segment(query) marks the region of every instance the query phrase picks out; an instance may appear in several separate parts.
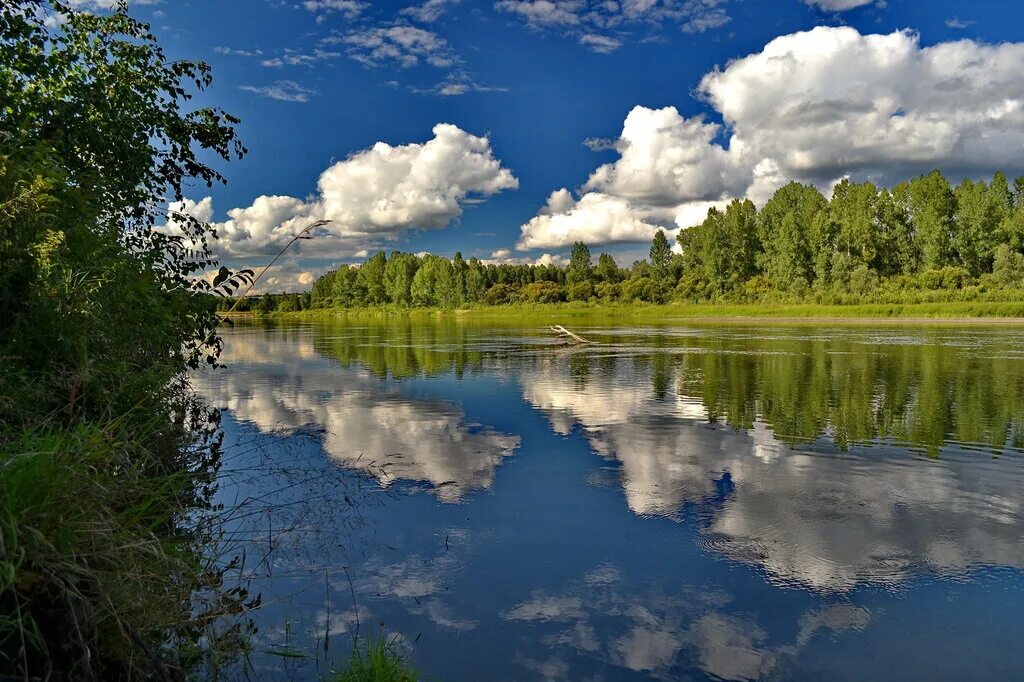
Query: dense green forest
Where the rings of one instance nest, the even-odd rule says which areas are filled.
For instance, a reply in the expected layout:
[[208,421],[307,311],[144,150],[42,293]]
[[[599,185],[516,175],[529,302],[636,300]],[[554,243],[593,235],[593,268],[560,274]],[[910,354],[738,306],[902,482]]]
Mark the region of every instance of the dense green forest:
[[[210,83],[209,68],[201,62],[169,60],[148,28],[120,10],[101,15],[80,12],[56,2],[30,1],[0,4],[0,316],[0,679],[180,679],[242,645],[231,616],[244,612],[248,595],[223,581],[225,565],[209,552],[217,535],[211,497],[220,455],[216,415],[191,391],[187,370],[217,360],[216,316],[207,299],[213,288],[195,275],[213,264],[209,250],[187,246],[192,239],[202,245],[210,235],[207,225],[187,222],[184,236],[173,237],[154,230],[166,198],[180,198],[186,185],[218,183],[222,178],[205,160],[228,160],[245,152],[235,137],[235,119],[218,109],[189,107],[191,97]],[[217,287],[226,292],[239,282],[228,272]],[[63,22],[52,22],[54,10],[63,13]]]
[[243,302],[240,308],[264,311],[333,307],[400,306],[451,307],[478,304],[577,302],[814,303],[833,304],[1024,300],[1024,177],[1012,184],[999,172],[989,183],[966,180],[954,187],[938,170],[888,189],[844,180],[835,187],[831,201],[812,186],[792,182],[778,190],[759,212],[751,201],[734,200],[723,210],[711,209],[703,223],[678,232],[680,253],[674,253],[664,231],[656,233],[648,258],[621,268],[609,254],[601,253],[594,265],[589,246],[576,242],[567,266],[490,264],[456,253],[454,259],[397,252],[375,254],[361,265],[341,267],[317,279],[308,295],[284,294]]

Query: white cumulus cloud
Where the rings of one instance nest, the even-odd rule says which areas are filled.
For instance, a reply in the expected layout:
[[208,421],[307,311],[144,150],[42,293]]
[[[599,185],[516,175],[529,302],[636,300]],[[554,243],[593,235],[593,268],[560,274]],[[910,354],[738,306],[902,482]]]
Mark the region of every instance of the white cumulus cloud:
[[577,241],[595,244],[650,241],[660,227],[639,217],[636,208],[626,199],[596,192],[588,192],[576,202],[567,189],[562,189],[552,194],[545,209],[523,226],[517,248],[523,250],[546,248],[563,248]]
[[749,181],[749,172],[734,160],[734,154],[713,142],[721,127],[698,118],[685,119],[673,106],[654,110],[638,105],[626,117],[617,146],[621,157],[615,162],[603,165],[592,174],[583,189],[603,192],[637,202],[661,206],[671,206],[688,200],[717,198],[744,188]]
[[752,166],[764,159],[774,159],[785,175],[819,182],[849,172],[865,172],[896,180],[909,171],[938,166],[950,172],[1022,166],[1018,151],[1024,143],[1024,79],[1019,65],[1024,61],[1024,43],[992,45],[962,40],[921,48],[918,34],[904,30],[885,35],[862,35],[850,27],[819,28],[774,39],[762,50],[705,76],[699,89],[733,130],[735,143],[729,149]]
[[[259,196],[248,206],[229,209],[226,222],[214,223],[220,237],[214,247],[221,256],[246,257],[274,253],[314,220],[330,220],[312,241],[299,243],[299,252],[305,244],[317,257],[350,257],[383,240],[395,239],[406,229],[441,229],[461,215],[464,202],[518,187],[518,179],[495,158],[488,137],[475,136],[451,124],[442,123],[433,127],[433,137],[426,142],[394,146],[381,142],[327,168],[319,178],[317,192],[307,199],[269,195]],[[208,198],[198,202],[187,202],[176,208],[208,221],[212,216],[212,204]]]

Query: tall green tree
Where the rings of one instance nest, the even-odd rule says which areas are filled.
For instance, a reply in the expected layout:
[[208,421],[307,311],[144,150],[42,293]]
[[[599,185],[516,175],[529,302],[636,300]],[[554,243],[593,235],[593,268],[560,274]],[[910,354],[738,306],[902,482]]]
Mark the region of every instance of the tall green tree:
[[880,249],[880,234],[876,224],[876,206],[878,198],[878,191],[875,185],[869,182],[861,183],[852,183],[847,178],[836,185],[829,207],[830,218],[836,227],[835,241],[836,249],[850,256],[856,264],[874,265]]
[[481,262],[475,258],[471,258],[468,263],[468,267],[465,280],[466,282],[466,301],[473,303],[482,301],[485,293],[488,287],[487,280],[486,271]]
[[413,280],[411,291],[414,304],[420,306],[445,306],[449,307],[455,305],[454,279],[451,262],[442,257],[428,254],[424,259]]
[[876,257],[876,266],[879,273],[884,276],[903,274],[912,274],[918,270],[922,259],[918,244],[915,239],[912,221],[904,203],[898,200],[890,190],[882,190],[878,196],[876,204],[876,222],[879,232],[879,251]]
[[573,245],[569,264],[566,273],[566,280],[569,285],[583,282],[590,281],[592,277],[591,253],[589,247],[582,242],[575,242]]
[[395,251],[387,261],[384,270],[384,286],[386,297],[389,302],[404,306],[412,305],[412,298],[411,289],[413,280],[420,265],[419,259],[414,255]]
[[599,256],[597,266],[595,270],[595,274],[598,279],[603,282],[613,284],[619,282],[622,278],[621,271],[611,254],[603,253]]
[[766,204],[758,215],[757,234],[763,250],[758,259],[758,267],[780,288],[788,288],[799,278],[810,284],[814,279],[814,265],[811,241],[812,226],[828,208],[828,202],[815,187],[793,182],[781,187]]
[[669,275],[669,267],[672,255],[671,248],[663,230],[658,229],[654,237],[650,250],[650,261],[655,273],[655,277],[660,280],[666,280]]
[[956,203],[952,189],[948,181],[937,169],[927,175],[902,183],[895,188],[893,194],[896,199],[904,204],[912,222],[917,250],[921,256],[921,266],[927,269],[937,269],[953,263],[954,254],[953,226]]
[[756,209],[750,200],[734,200],[722,211],[715,208],[710,209],[706,219],[699,225],[681,231],[678,238],[683,251],[686,276],[700,280],[702,289],[713,295],[720,295],[731,291],[756,273],[759,242],[756,233]]
[[365,289],[360,286],[359,268],[346,265],[336,271],[333,281],[332,296],[336,305],[343,307],[353,307],[365,305]]
[[998,174],[991,185],[965,179],[954,191],[956,206],[954,217],[953,246],[959,261],[972,275],[977,276],[991,269],[995,248],[1002,239],[1000,232],[1011,209],[1011,198],[1005,176]]
[[387,262],[386,254],[382,251],[377,253],[358,269],[357,284],[363,304],[373,306],[387,304],[388,298],[385,283],[385,273]]
[[1001,238],[1013,251],[1024,252],[1024,176],[1016,178],[1011,195],[1010,207],[1007,212],[1000,229]]
[[467,301],[467,282],[468,266],[460,251],[456,251],[452,261],[453,291],[453,299],[454,305],[461,305]]

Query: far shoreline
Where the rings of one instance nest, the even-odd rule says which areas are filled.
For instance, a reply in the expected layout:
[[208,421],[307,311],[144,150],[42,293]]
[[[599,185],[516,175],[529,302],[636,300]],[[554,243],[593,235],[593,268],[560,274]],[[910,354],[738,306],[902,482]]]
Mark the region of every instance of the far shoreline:
[[493,321],[521,321],[527,317],[544,324],[576,320],[585,322],[588,318],[661,324],[672,322],[706,324],[802,324],[823,323],[851,325],[889,324],[912,325],[961,325],[1024,326],[1024,302],[945,302],[931,303],[831,305],[813,304],[604,304],[580,303],[513,304],[498,306],[474,306],[459,308],[411,308],[395,306],[349,308],[317,308],[300,311],[280,312],[235,311],[231,318],[313,321],[317,320],[401,317]]

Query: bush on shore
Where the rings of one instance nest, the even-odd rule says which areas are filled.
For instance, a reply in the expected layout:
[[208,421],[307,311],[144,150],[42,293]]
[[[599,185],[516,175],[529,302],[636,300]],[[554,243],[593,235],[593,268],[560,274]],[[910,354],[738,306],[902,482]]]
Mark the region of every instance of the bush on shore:
[[[211,82],[205,63],[168,60],[146,25],[131,19],[122,8],[101,15],[79,12],[57,1],[28,0],[0,6],[0,311],[0,514],[0,677],[70,679],[180,678],[197,665],[214,665],[219,648],[240,646],[238,626],[210,627],[220,616],[242,613],[249,599],[243,590],[223,588],[224,565],[209,553],[215,531],[210,500],[219,458],[216,415],[195,398],[186,379],[188,368],[216,361],[215,314],[208,297],[213,287],[193,277],[212,265],[207,226],[174,209],[166,219],[160,210],[166,199],[180,202],[186,182],[214,183],[223,179],[199,154],[228,159],[244,151],[235,138],[233,117],[213,108],[189,109],[190,92]],[[173,225],[154,230],[159,219]]]

